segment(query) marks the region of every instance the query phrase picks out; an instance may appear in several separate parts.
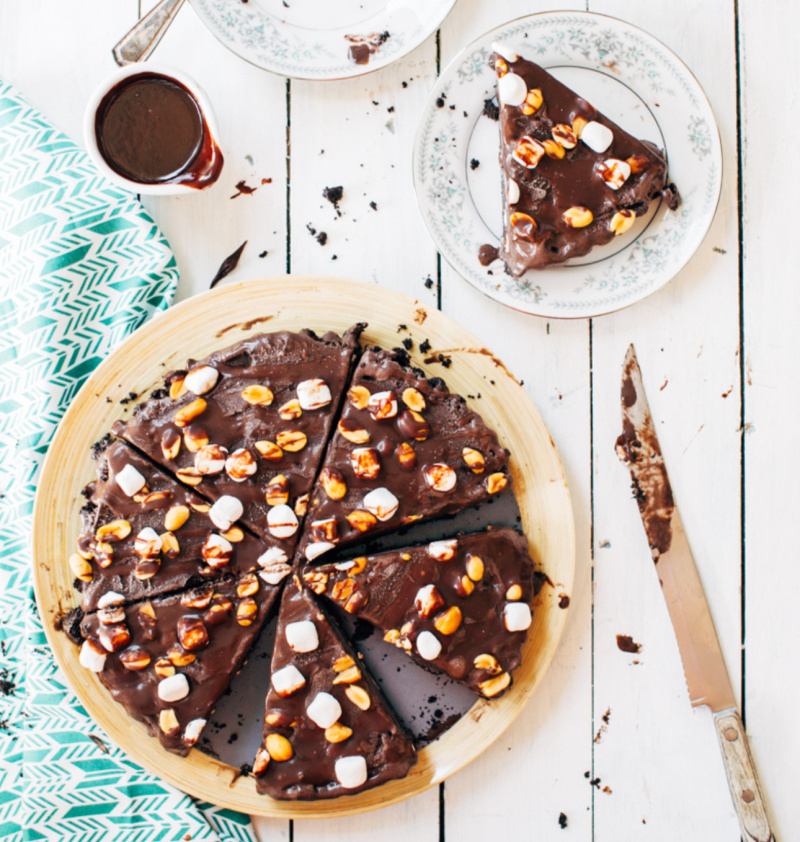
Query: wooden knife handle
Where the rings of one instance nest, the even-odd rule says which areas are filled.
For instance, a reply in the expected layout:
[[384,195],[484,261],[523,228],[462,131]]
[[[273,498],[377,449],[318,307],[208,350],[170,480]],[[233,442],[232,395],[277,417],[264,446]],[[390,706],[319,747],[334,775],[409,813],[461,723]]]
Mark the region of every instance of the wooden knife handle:
[[769,822],[744,728],[738,711],[734,708],[714,713],[715,723],[733,803],[737,812],[745,842],[774,842],[774,837],[770,829]]

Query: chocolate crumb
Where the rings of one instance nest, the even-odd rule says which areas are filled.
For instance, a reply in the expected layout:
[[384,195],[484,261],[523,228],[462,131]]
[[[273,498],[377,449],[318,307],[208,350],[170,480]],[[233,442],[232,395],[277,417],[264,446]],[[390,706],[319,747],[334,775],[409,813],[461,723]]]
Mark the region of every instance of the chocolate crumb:
[[493,121],[499,121],[499,107],[494,98],[489,98],[484,101],[484,107],[482,113]]
[[326,245],[328,236],[326,232],[322,231],[316,237],[317,242],[322,246]]
[[227,257],[222,263],[210,284],[210,288],[213,289],[217,283],[236,269],[243,251],[248,242],[246,239],[239,248]]
[[322,196],[331,203],[336,211],[337,216],[341,217],[342,213],[339,207],[339,203],[343,197],[343,186],[338,186],[334,187],[325,187]]
[[430,289],[434,286],[434,282],[432,278],[429,276],[425,279],[424,284],[426,288],[426,289]]
[[427,353],[431,348],[431,344],[427,338],[420,344],[419,349],[421,353]]
[[599,543],[599,548],[609,548],[611,547],[611,543],[607,540],[604,540]]
[[620,650],[624,652],[638,654],[641,650],[641,644],[634,642],[631,636],[618,634],[616,637],[617,645]]
[[569,606],[570,602],[570,597],[565,594],[561,594],[559,600],[558,604],[560,609],[565,609]]
[[470,161],[470,169],[474,171],[476,169],[480,166],[480,162],[477,158],[472,158]]
[[90,740],[92,740],[101,751],[106,754],[110,754],[110,750],[107,744],[101,739],[97,736],[93,734],[89,734],[88,736]]
[[[2,678],[0,681],[0,694],[7,696],[10,695],[14,695],[14,691],[16,686],[16,683],[6,678]],[[3,672],[7,675],[6,671]]]
[[449,106],[450,110],[455,110],[456,107],[455,104],[453,104]]
[[316,229],[309,223],[306,226],[311,236],[315,236],[317,233]]
[[564,812],[559,813],[558,822],[560,829],[566,829],[568,825],[568,818]]
[[601,718],[604,723],[607,724],[609,723],[610,717],[611,712],[609,707]]
[[436,101],[436,106],[439,108],[443,108],[445,104],[444,100],[442,97],[438,97]]
[[138,394],[132,391],[126,396],[118,402],[122,405],[126,405],[130,403],[138,398]]
[[369,206],[375,211],[377,211],[378,207],[375,201],[370,201]]
[[410,351],[413,347],[413,340],[410,338],[405,338],[402,343],[405,349]]
[[601,781],[601,777],[597,777],[589,780],[590,785],[592,785],[598,788]]
[[408,87],[408,83],[406,81],[402,81],[401,84],[401,85],[404,89]]
[[712,250],[716,253],[722,254],[726,254],[727,252],[726,250],[715,246]]
[[267,256],[269,251],[265,250],[258,254],[259,259],[260,258],[263,258]]
[[609,794],[613,793],[612,792],[611,788],[607,785],[602,788],[602,792]]
[[395,111],[395,107],[393,105],[386,108],[388,113],[392,113]]
[[398,333],[400,332],[408,329],[406,324],[399,324],[398,327]]

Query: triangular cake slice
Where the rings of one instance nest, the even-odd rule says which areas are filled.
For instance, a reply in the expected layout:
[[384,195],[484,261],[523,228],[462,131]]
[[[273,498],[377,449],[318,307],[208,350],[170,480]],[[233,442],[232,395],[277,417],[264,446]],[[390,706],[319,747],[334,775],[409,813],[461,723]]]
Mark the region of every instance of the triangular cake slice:
[[504,234],[499,253],[511,275],[518,277],[529,269],[541,269],[580,256],[626,232],[653,202],[663,197],[671,210],[678,207],[679,197],[674,185],[668,184],[667,164],[662,153],[651,143],[635,138],[534,62],[521,58],[511,47],[494,42],[501,140],[500,161],[503,176]]
[[320,337],[306,330],[295,333],[285,331],[254,336],[217,352],[200,361],[189,360],[186,371],[170,372],[165,378],[165,385],[136,407],[130,420],[116,422],[112,430],[212,502],[225,497],[239,502],[242,522],[265,540],[277,537],[294,545],[307,502],[353,363],[363,325],[356,325],[341,337],[331,331]]
[[415,747],[395,718],[355,651],[348,645],[309,592],[296,578],[288,582],[282,595],[271,667],[271,686],[266,698],[263,740],[252,767],[258,791],[280,800],[312,800],[353,794],[405,776],[416,761]]
[[194,590],[124,606],[106,597],[103,608],[83,619],[80,628],[83,639],[80,655],[81,666],[97,673],[116,701],[124,705],[133,718],[146,723],[150,731],[167,750],[185,755],[196,742],[215,705],[241,666],[276,604],[280,588],[261,581],[256,573],[250,573],[236,580],[208,584]]
[[486,698],[498,697],[511,685],[513,671],[518,667],[532,617],[531,608],[534,569],[525,538],[510,528],[497,528],[483,532],[435,542],[425,546],[406,548],[340,563],[306,568],[303,575],[308,586],[350,612],[383,630],[385,639],[405,651],[426,668],[439,670]]
[[508,452],[501,446],[496,435],[466,403],[464,398],[450,392],[441,378],[426,378],[423,372],[410,366],[408,354],[401,350],[387,351],[372,347],[362,353],[311,500],[307,524],[299,549],[308,561],[335,547],[393,530],[410,523],[452,513],[481,502],[509,487]]
[[83,489],[87,501],[81,513],[82,527],[70,564],[82,596],[81,610],[87,614],[102,606],[110,593],[127,603],[176,591],[256,570],[266,577],[265,582],[275,584],[288,574],[291,544],[272,537],[262,542],[231,520],[233,513],[226,508],[224,499],[212,505],[181,483],[177,482],[124,442],[105,439],[95,447],[97,480]]

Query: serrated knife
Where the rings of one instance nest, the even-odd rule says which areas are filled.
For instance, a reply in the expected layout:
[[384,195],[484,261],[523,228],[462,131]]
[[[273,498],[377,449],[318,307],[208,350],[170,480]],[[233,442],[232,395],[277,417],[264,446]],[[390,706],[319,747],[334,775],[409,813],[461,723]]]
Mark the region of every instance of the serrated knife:
[[621,399],[623,431],[616,443],[618,456],[629,465],[636,500],[677,639],[692,706],[707,705],[712,711],[732,798],[745,842],[771,842],[773,838],[746,736],[702,585],[674,499],[666,468],[647,401],[634,348],[631,344],[625,357],[621,388]]

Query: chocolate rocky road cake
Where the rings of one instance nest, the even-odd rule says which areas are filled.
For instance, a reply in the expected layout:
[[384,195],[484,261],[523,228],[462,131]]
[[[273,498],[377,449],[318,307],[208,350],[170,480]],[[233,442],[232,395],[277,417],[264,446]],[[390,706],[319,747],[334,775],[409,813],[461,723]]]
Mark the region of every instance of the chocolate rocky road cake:
[[[268,697],[264,744],[254,763],[260,791],[285,799],[327,798],[355,792],[406,774],[417,755],[362,663],[300,579],[289,579],[292,550],[298,565],[332,548],[477,504],[509,487],[508,456],[491,430],[441,381],[410,367],[406,352],[368,348],[351,378],[361,324],[344,336],[278,333],[253,337],[167,378],[167,387],[151,396],[114,430],[133,444],[107,436],[95,446],[97,480],[86,487],[81,532],[70,563],[83,599],[62,626],[81,647],[80,664],[94,672],[133,717],[145,721],[167,749],[185,754],[196,741],[206,720],[259,635],[282,588],[288,585],[273,663],[273,688]],[[463,565],[476,598],[462,604],[463,629],[454,633],[451,643],[471,637],[482,605],[498,611],[501,599],[521,606],[530,602],[529,558],[511,550],[499,561],[486,556],[482,578],[471,556],[438,571],[441,560],[406,567],[407,578],[421,577],[413,594],[434,583],[451,606],[459,565]],[[510,680],[524,635],[517,609],[511,626],[501,627],[489,610],[477,639],[491,639],[461,679],[486,696],[500,695]],[[326,453],[311,516],[302,527],[306,499]],[[447,648],[448,656],[434,666],[455,675],[458,653]],[[496,658],[484,668],[474,666],[481,653]],[[424,628],[416,636],[398,632],[419,645]]]
[[[652,144],[633,137],[535,63],[527,61],[505,44],[494,42],[501,135],[500,161],[504,184],[504,236],[499,251],[508,271],[517,278],[529,269],[540,269],[580,256],[626,232],[653,202],[663,197],[670,209],[676,210],[680,198],[674,185],[668,184],[667,165],[662,153]],[[482,246],[482,262],[490,262],[491,257]]]
[[227,500],[232,521],[239,520],[267,542],[278,539],[291,555],[312,485],[346,386],[363,325],[355,325],[341,337],[331,331],[320,337],[307,330],[295,334],[287,331],[257,335],[215,353],[198,362],[189,360],[186,371],[172,371],[165,377],[165,387],[137,406],[131,419],[115,423],[113,431],[211,501]]
[[85,617],[79,627],[83,640],[79,663],[97,673],[116,701],[124,705],[132,717],[147,724],[149,730],[169,750],[185,756],[198,739],[215,704],[241,666],[277,601],[280,588],[263,582],[254,572],[235,580],[213,583],[179,594],[148,600],[125,606],[120,595],[106,594],[101,609]]
[[404,777],[417,760],[413,743],[396,720],[354,650],[345,641],[297,577],[288,581],[282,596],[271,668],[271,686],[266,698],[263,740],[253,766],[258,791],[279,799],[312,800],[356,793],[393,779]]
[[126,443],[106,439],[95,447],[97,480],[83,489],[87,502],[81,513],[82,524],[76,551],[69,561],[82,595],[81,609],[86,614],[101,608],[111,593],[118,595],[125,603],[181,590],[203,583],[258,570],[268,584],[276,584],[291,571],[287,563],[291,547],[274,540],[268,545],[232,522],[223,498],[212,505],[183,484],[175,481]]
[[402,649],[424,667],[440,670],[487,699],[502,695],[512,683],[512,674],[521,662],[520,652],[530,626],[534,567],[527,550],[527,540],[511,528],[499,528],[416,547],[409,547],[343,562],[306,568],[302,578],[315,593],[324,595],[355,616],[381,628],[385,640]]
[[461,511],[507,489],[511,485],[507,468],[509,455],[478,414],[470,410],[462,396],[451,393],[441,378],[426,378],[422,371],[410,366],[408,354],[401,350],[386,351],[375,347],[366,349],[357,366],[310,503],[307,527],[300,541],[297,552],[310,561],[335,548],[396,529],[411,523]]

